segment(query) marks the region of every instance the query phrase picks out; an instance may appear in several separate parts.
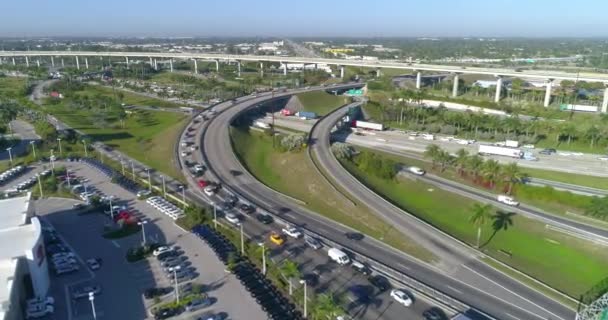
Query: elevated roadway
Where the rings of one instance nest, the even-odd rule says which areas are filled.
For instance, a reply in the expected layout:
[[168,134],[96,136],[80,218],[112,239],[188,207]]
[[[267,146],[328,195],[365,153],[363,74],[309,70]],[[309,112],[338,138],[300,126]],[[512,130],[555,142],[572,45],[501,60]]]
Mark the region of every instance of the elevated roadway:
[[[308,210],[267,187],[255,179],[242,165],[232,150],[229,129],[231,123],[243,112],[271,99],[267,94],[257,98],[237,103],[232,106],[216,110],[220,113],[208,123],[202,134],[202,154],[213,176],[227,188],[237,193],[248,201],[291,223],[316,232],[357,254],[364,255],[417,279],[448,295],[455,296],[462,301],[500,319],[573,319],[574,311],[532,289],[481,263],[473,250],[469,250],[459,243],[442,234],[434,234],[430,229],[419,222],[413,221],[411,216],[387,205],[383,200],[368,191],[358,190],[366,203],[379,211],[385,209],[390,211],[380,215],[399,224],[399,229],[412,231],[422,243],[440,257],[441,263],[434,265],[423,263],[368,237],[360,241],[347,242],[343,234],[349,231],[348,228]],[[346,109],[342,109],[321,122],[316,132],[323,133],[313,137],[314,145],[323,141],[329,141],[329,130]],[[294,91],[276,95],[274,99],[298,92]],[[319,90],[325,88],[312,88],[309,90]],[[326,157],[330,162],[332,157]]]

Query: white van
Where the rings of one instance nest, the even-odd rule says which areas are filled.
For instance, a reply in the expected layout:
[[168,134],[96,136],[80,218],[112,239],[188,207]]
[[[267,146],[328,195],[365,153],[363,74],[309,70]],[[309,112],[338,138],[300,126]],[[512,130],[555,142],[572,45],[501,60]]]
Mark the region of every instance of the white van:
[[511,197],[504,195],[498,195],[497,200],[502,203],[512,206],[518,206],[519,204],[519,202],[515,201],[515,199]]
[[336,248],[330,248],[328,251],[328,256],[335,262],[341,265],[346,265],[350,263],[350,259],[347,255],[347,254],[340,250]]

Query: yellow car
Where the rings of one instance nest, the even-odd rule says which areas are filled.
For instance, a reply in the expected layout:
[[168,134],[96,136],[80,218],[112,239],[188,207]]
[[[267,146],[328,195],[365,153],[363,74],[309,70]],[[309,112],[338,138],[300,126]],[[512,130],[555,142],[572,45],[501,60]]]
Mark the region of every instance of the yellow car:
[[272,232],[269,238],[270,238],[270,241],[278,245],[282,245],[283,244],[285,240],[284,239],[280,234],[273,232]]

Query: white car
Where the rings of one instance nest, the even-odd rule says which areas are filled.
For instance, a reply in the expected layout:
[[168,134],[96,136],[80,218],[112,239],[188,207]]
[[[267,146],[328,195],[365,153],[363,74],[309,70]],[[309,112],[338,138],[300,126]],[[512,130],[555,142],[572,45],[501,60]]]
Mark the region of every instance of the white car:
[[402,290],[398,289],[392,289],[390,295],[395,301],[407,307],[411,306],[413,302],[411,298]]
[[519,202],[515,201],[515,199],[509,196],[504,195],[500,195],[497,197],[497,201],[506,204],[510,206],[518,206],[519,204]]
[[240,225],[240,221],[238,217],[235,214],[229,213],[225,215],[226,220],[235,225]]
[[168,252],[173,250],[173,248],[168,246],[161,246],[153,251],[153,255],[156,256],[160,255],[161,253]]
[[422,169],[418,167],[412,166],[407,169],[411,172],[411,173],[422,176],[422,174],[423,176],[426,172]]
[[44,305],[40,304],[26,310],[26,319],[32,319],[45,317],[46,315],[51,314],[54,312],[54,307],[50,305]]
[[603,161],[608,161],[608,156],[602,156],[597,159]]
[[290,227],[283,228],[282,231],[285,234],[293,238],[297,238],[295,239],[302,237],[302,233],[296,228],[292,226],[288,226]]
[[189,152],[185,151],[183,151],[179,154],[183,157],[185,157],[189,155]]
[[216,192],[216,188],[213,186],[208,186],[204,188],[203,191],[207,196],[211,196],[215,194]]

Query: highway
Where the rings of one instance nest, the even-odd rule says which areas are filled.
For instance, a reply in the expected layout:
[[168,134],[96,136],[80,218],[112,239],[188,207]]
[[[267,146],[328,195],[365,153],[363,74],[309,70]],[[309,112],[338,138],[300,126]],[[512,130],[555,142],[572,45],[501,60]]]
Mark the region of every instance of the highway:
[[[421,281],[470,305],[480,309],[500,319],[573,319],[574,311],[554,301],[478,261],[475,252],[443,235],[431,235],[427,226],[415,233],[431,247],[436,255],[442,258],[439,265],[431,265],[421,262],[368,237],[360,241],[346,241],[343,235],[349,229],[296,204],[291,200],[270,189],[258,181],[245,169],[232,151],[229,132],[229,124],[242,112],[271,98],[267,94],[234,105],[216,109],[219,113],[215,118],[211,119],[202,134],[202,154],[213,176],[226,187],[257,206],[265,209],[277,216],[301,227],[316,232],[353,252],[373,259]],[[410,224],[421,225],[413,221],[412,217],[396,208],[389,209],[396,214],[391,214],[391,219],[395,219],[405,228],[416,229]],[[370,198],[370,205],[386,206],[381,198],[366,191],[365,197]],[[339,118],[341,113],[335,113],[326,118],[328,123]],[[329,142],[329,131],[324,135]],[[318,142],[326,139],[312,138]],[[396,216],[408,216],[403,219]]]
[[305,57],[263,56],[247,55],[238,55],[203,53],[155,52],[129,52],[109,51],[105,52],[83,51],[0,51],[0,57],[43,57],[47,56],[82,57],[97,57],[162,58],[169,58],[189,60],[193,59],[231,61],[263,61],[283,63],[327,64],[331,65],[365,67],[375,69],[387,68],[413,71],[444,72],[463,74],[474,74],[546,80],[550,79],[595,82],[608,82],[608,74],[589,73],[585,72],[577,73],[570,73],[561,71],[527,70],[520,72],[513,69],[453,66],[409,63],[389,61],[372,61],[337,59]]

